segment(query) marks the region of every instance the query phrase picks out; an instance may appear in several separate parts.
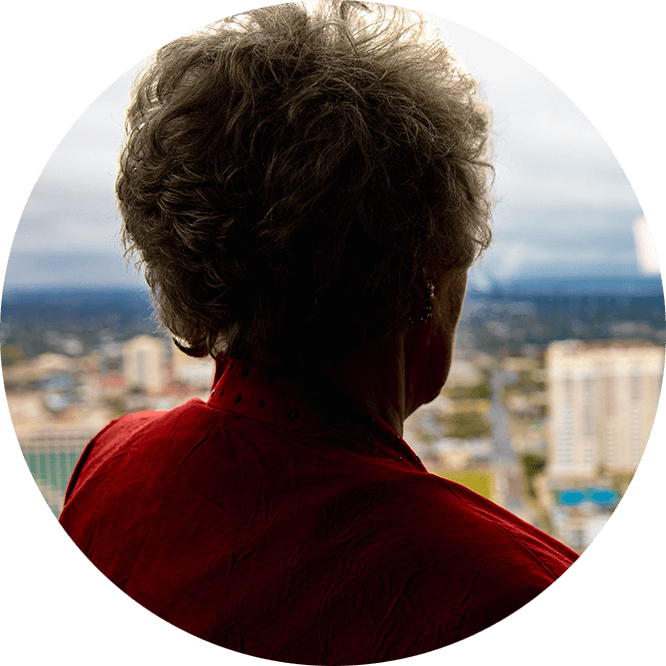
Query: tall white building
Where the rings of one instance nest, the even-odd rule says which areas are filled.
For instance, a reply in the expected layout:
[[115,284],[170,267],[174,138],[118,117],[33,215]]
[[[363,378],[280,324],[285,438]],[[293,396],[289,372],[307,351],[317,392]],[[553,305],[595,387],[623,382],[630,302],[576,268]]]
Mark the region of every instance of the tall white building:
[[552,343],[547,350],[546,359],[549,417],[549,439],[548,476],[572,482],[593,481],[601,471],[627,473],[635,471],[647,443],[656,413],[661,389],[664,365],[664,346],[639,341],[582,341],[570,340]]
[[142,335],[132,339],[123,345],[123,375],[128,389],[138,388],[148,393],[159,393],[163,390],[165,383],[165,344],[161,339]]
[[633,223],[633,230],[637,261],[639,269],[644,275],[659,275],[659,264],[656,250],[648,224],[645,218],[641,216],[635,219]]

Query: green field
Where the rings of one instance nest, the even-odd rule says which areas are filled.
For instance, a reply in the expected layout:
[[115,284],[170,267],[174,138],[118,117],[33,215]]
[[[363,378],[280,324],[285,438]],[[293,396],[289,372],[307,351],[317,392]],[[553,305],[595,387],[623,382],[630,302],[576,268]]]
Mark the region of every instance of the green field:
[[494,478],[492,470],[487,468],[479,468],[455,471],[444,468],[436,471],[436,474],[444,478],[454,481],[487,498],[492,500],[494,495]]

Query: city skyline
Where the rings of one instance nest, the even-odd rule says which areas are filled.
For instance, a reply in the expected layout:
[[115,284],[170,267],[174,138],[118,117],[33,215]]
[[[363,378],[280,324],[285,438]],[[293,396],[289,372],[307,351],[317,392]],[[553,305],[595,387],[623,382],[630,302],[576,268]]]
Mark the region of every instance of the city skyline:
[[[435,401],[418,409],[406,422],[403,436],[430,472],[469,486],[483,482],[485,496],[573,547],[584,549],[592,542],[589,534],[582,541],[554,525],[554,493],[588,487],[623,494],[639,463],[653,423],[662,382],[664,358],[663,344],[634,339],[554,340],[539,354],[529,344],[524,354],[490,353],[490,348],[469,339],[454,362],[445,388]],[[197,396],[206,401],[213,379],[213,361],[188,357],[165,338],[153,335],[123,335],[115,341],[108,331],[100,335],[100,343],[92,349],[72,335],[65,337],[52,332],[50,351],[6,361],[4,376],[6,395],[21,448],[30,459],[31,470],[56,516],[60,513],[67,482],[75,462],[88,440],[114,417],[147,409],[171,409]],[[608,512],[592,517],[595,531],[608,520]],[[46,461],[65,456],[60,466]],[[536,479],[525,485],[530,469]]]

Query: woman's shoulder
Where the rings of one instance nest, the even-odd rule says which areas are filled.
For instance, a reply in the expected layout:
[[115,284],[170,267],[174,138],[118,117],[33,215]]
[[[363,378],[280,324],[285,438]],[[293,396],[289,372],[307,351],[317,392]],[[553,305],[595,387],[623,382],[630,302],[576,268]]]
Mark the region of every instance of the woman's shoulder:
[[536,571],[545,578],[555,579],[577,559],[578,555],[564,544],[501,506],[460,484],[434,474],[420,473],[395,482],[392,491],[397,512],[404,523],[403,527],[423,544],[425,538],[435,548],[444,547],[456,557],[491,568],[509,565],[516,569],[516,575],[519,579],[523,571],[529,570],[531,576]]

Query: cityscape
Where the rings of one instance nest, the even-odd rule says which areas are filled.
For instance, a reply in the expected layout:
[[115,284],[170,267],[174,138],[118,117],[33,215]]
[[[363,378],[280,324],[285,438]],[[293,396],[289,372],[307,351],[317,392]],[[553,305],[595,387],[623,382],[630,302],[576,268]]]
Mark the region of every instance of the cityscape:
[[[406,422],[404,437],[430,472],[468,486],[582,553],[601,530],[626,491],[646,445],[658,406],[664,367],[664,302],[659,278],[658,279],[529,281],[487,291],[470,289],[463,312],[450,377],[437,399],[416,411]],[[152,319],[147,293],[129,290],[61,291],[5,295],[1,329],[3,374],[10,413],[24,457],[42,495],[56,517],[60,512],[69,477],[86,443],[113,418],[145,409],[168,410],[194,397],[207,400],[213,376],[213,361],[190,358],[178,350]]]

